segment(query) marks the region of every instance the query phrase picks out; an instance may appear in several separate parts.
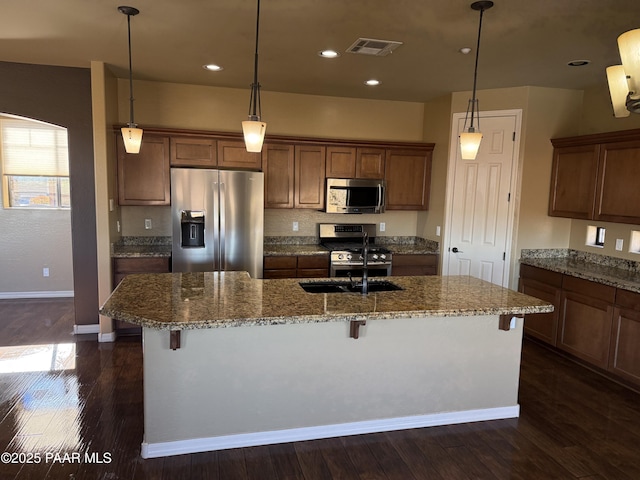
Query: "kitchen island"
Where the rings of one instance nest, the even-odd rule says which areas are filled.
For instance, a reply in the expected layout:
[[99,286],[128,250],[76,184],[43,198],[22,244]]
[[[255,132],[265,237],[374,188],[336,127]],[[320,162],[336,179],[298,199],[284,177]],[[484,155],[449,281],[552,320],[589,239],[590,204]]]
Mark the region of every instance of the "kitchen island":
[[101,314],[143,326],[144,379],[144,437],[141,454],[145,458],[220,449],[519,416],[517,399],[522,332],[522,314],[552,312],[552,304],[470,277],[392,277],[392,281],[404,290],[363,295],[355,293],[306,293],[295,279],[253,280],[244,272],[214,273],[150,274],[127,276],[101,309]]

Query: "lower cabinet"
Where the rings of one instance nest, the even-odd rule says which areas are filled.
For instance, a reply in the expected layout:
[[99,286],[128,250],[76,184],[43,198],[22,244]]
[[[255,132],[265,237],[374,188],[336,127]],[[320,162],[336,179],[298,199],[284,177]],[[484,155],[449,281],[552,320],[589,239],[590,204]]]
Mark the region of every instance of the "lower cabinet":
[[438,255],[434,254],[394,254],[392,262],[392,271],[391,275],[396,276],[411,276],[436,275],[438,266]]
[[[113,288],[115,288],[127,274],[154,273],[169,273],[171,270],[170,258],[166,257],[136,257],[134,258],[114,258],[112,271],[113,273]],[[119,334],[139,334],[141,331],[141,327],[127,322],[116,320],[115,327]]]
[[264,268],[263,275],[265,279],[284,278],[323,278],[329,276],[329,255],[313,255],[291,256],[283,255],[281,256],[264,256]]
[[615,300],[615,288],[581,279],[565,276],[563,280],[563,288],[560,311],[561,319],[560,331],[558,335],[557,347],[571,354],[603,369],[608,367],[613,315],[613,304]]
[[558,320],[560,307],[562,279],[562,274],[522,264],[520,272],[519,292],[539,298],[554,305],[554,311],[549,313],[529,315],[526,316],[524,324],[524,332],[528,335],[543,341],[551,345],[556,346],[556,342],[559,322]]
[[553,303],[555,309],[554,313],[529,315],[525,316],[524,329],[526,334],[568,353],[577,358],[636,386],[640,385],[640,294],[626,290],[526,265],[521,265],[519,288],[521,292]]
[[640,294],[618,289],[616,297],[616,308],[614,309],[609,361],[609,371],[625,379],[640,385],[640,344]]

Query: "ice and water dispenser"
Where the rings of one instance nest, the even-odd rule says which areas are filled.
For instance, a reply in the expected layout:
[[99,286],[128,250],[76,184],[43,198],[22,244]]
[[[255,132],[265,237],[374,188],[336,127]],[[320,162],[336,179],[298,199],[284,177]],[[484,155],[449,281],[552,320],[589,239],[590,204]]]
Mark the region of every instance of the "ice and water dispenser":
[[204,248],[205,246],[204,240],[205,218],[205,211],[189,210],[181,210],[181,246],[184,248]]

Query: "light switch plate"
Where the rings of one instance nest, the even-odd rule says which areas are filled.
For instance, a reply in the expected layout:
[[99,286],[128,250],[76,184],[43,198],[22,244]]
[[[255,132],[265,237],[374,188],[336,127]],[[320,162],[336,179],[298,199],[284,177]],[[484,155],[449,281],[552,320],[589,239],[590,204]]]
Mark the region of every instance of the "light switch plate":
[[615,248],[617,251],[622,251],[623,249],[623,239],[616,239],[616,243]]
[[145,229],[152,229],[152,220],[150,219],[145,219],[144,222]]
[[384,232],[386,229],[386,224],[385,222],[381,222],[380,225],[380,232]]
[[299,231],[299,223],[296,221],[294,221],[292,225],[292,230],[295,231]]

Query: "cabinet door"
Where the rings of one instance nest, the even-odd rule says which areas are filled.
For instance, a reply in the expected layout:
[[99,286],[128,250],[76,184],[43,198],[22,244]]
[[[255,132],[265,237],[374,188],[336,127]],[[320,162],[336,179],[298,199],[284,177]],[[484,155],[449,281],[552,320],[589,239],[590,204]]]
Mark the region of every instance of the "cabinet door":
[[525,315],[524,326],[524,332],[529,335],[555,347],[557,343],[558,317],[558,310],[560,305],[561,293],[561,289],[531,279],[521,278],[519,287],[519,291],[523,293],[546,301],[554,305],[554,311],[549,313]]
[[597,189],[595,219],[603,221],[622,223],[640,224],[640,141],[632,141],[607,144],[601,145],[599,166],[597,180]]
[[640,345],[640,311],[618,308],[614,308],[614,320],[610,351],[609,368],[611,372],[635,383],[640,385],[640,350],[637,345]]
[[437,273],[438,255],[432,254],[394,254],[392,258],[392,271],[391,275],[396,276],[409,276],[432,275],[436,275]]
[[171,142],[171,166],[198,167],[215,167],[217,164],[217,147],[216,140],[207,138],[187,137],[176,137],[172,136],[170,140]]
[[358,148],[356,158],[356,178],[364,178],[383,179],[384,177],[385,159],[385,150],[380,148]]
[[295,185],[294,208],[304,208],[321,209],[324,207],[325,187],[325,154],[326,148],[322,146],[313,146],[299,145],[295,147]]
[[613,314],[613,299],[615,295],[615,288],[590,282],[572,277],[565,276],[563,282],[563,292],[561,302],[561,322],[557,342],[557,347],[605,370],[608,366]]
[[416,150],[396,150],[390,149],[386,151],[385,172],[385,178],[387,183],[386,206],[387,210],[428,210],[431,170],[431,152]]
[[596,189],[596,178],[599,148],[598,144],[572,147],[562,147],[554,149],[551,179],[549,207],[549,216],[555,216],[582,219],[592,219],[593,215]]
[[264,200],[265,208],[293,208],[294,204],[294,149],[293,145],[270,145],[268,144],[263,146],[262,157],[262,166],[264,174]]
[[326,150],[326,178],[356,178],[356,148],[351,147],[329,146]]
[[144,134],[139,154],[126,154],[121,136],[117,134],[118,200],[120,205],[170,205],[170,171],[169,138],[165,136],[157,136]]
[[254,152],[247,152],[243,141],[229,140],[225,141],[219,140],[217,143],[217,148],[218,166],[226,168],[237,168],[251,170],[260,170],[262,162],[260,153]]

